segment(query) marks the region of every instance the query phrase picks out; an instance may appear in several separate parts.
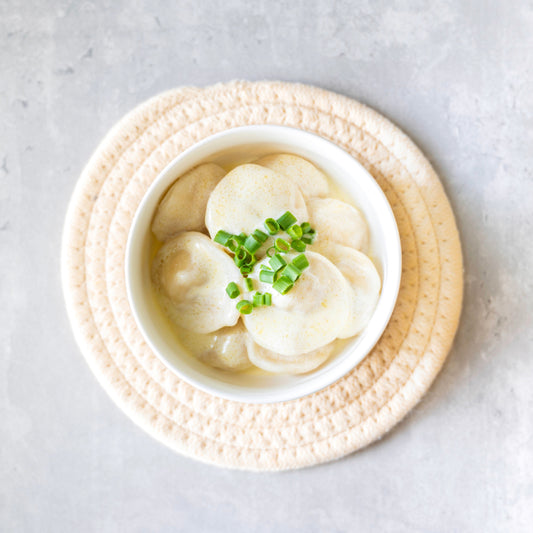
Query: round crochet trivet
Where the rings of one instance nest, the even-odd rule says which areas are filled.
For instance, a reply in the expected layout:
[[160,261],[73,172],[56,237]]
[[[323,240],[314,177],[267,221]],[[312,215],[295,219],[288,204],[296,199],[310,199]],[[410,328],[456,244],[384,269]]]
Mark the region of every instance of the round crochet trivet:
[[[407,136],[379,114],[354,100],[313,87],[279,82],[234,82],[201,89],[179,88],[153,98],[128,114],[106,136],[85,168],[72,197],[65,223],[62,257],[62,279],[68,311],[78,344],[99,381],[119,407],[149,434],[180,453],[219,466],[255,470],[277,470],[299,468],[339,458],[378,439],[404,417],[428,389],[445,360],[457,328],[462,300],[462,259],[458,233],[451,208],[433,168]],[[385,192],[397,219],[403,247],[403,272],[398,302],[388,327],[373,351],[352,372],[325,390],[299,400],[279,404],[251,405],[220,399],[196,389],[179,379],[150,351],[136,325],[127,300],[124,275],[124,252],[128,233],[135,211],[148,187],[164,167],[186,148],[214,133],[240,125],[271,123],[296,127],[319,134],[344,148],[365,166]]]

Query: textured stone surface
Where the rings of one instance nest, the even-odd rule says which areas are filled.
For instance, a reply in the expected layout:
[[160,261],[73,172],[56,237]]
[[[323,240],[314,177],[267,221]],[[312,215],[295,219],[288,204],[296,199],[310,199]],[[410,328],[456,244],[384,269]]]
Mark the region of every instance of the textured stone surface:
[[[0,115],[0,288],[3,304],[0,310],[0,522],[6,531],[264,531],[528,531],[533,519],[533,350],[532,213],[533,7],[530,2],[420,2],[239,2],[70,2],[0,1]],[[65,314],[59,282],[59,246],[66,205],[78,174],[103,134],[128,110],[151,95],[179,84],[203,85],[237,78],[301,81],[337,91],[367,103],[401,126],[423,149],[440,174],[457,215],[465,256],[466,279],[465,308],[456,344],[437,382],[414,412],[380,443],[336,463],[284,474],[250,474],[217,469],[177,456],[140,431],[117,409],[92,376],[74,342]]]

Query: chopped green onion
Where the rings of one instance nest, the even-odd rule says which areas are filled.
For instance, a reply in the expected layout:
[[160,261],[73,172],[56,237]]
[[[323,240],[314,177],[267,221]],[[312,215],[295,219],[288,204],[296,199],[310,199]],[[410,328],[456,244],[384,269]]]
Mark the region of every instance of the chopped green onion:
[[287,229],[287,234],[293,239],[299,239],[302,237],[302,233],[303,235],[302,229],[297,223],[293,225]]
[[229,233],[222,230],[219,230],[215,236],[214,239],[215,242],[224,246],[226,246],[228,242],[233,236],[233,235]]
[[244,246],[250,253],[254,253],[255,252],[260,248],[262,243],[253,235],[249,235],[246,239],[244,245]]
[[309,232],[310,229],[311,231],[311,226],[309,222],[304,222],[301,224],[301,228],[304,235],[305,234]]
[[267,240],[268,236],[267,234],[262,231],[258,229],[256,229],[253,233],[253,235],[256,239],[262,243],[263,243]]
[[305,233],[311,236],[315,236],[316,234],[316,230],[311,228],[312,229],[310,229]]
[[304,254],[300,254],[293,259],[291,263],[297,268],[301,271],[302,271],[309,266],[309,262],[307,258]]
[[299,252],[304,252],[306,249],[306,244],[301,240],[293,240],[291,243],[291,247],[295,250]]
[[276,250],[275,246],[271,246],[271,247],[267,249],[266,254],[268,257],[272,257],[276,252]]
[[283,295],[290,291],[294,284],[293,283],[289,278],[285,276],[281,276],[273,285],[273,288]]
[[270,265],[275,272],[282,268],[282,267],[286,266],[286,262],[280,254],[275,254],[269,261]]
[[243,231],[240,235],[236,236],[234,236],[234,239],[237,241],[240,246],[243,246],[247,236]]
[[287,253],[290,249],[290,244],[285,240],[281,238],[277,238],[275,241],[275,246],[276,250],[280,252]]
[[311,236],[307,235],[303,235],[301,239],[302,242],[306,244],[312,244],[314,240],[315,239]]
[[251,266],[257,262],[256,258],[254,255],[247,252],[247,254],[244,263],[246,265]]
[[264,305],[264,297],[261,293],[257,292],[256,292],[253,297],[253,306],[255,307],[259,307],[263,305]]
[[274,235],[278,233],[280,226],[278,222],[275,219],[271,218],[267,218],[264,223],[264,225],[270,235]]
[[253,268],[252,266],[243,264],[240,268],[240,271],[242,275],[246,275],[252,272]]
[[284,268],[282,272],[282,276],[289,278],[292,282],[296,282],[300,276],[301,272],[295,265],[291,263]]
[[263,305],[268,306],[270,306],[272,302],[272,295],[268,292],[263,295]]
[[269,266],[263,263],[260,265],[260,269],[263,270],[271,270]]
[[245,261],[248,255],[245,249],[241,247],[235,252],[234,261],[237,266],[240,267],[245,264]]
[[250,301],[246,300],[242,300],[237,303],[236,307],[238,311],[242,314],[249,314],[251,313],[253,309],[253,305]]
[[266,283],[270,283],[270,284],[274,283],[276,274],[274,271],[270,270],[260,270],[259,275],[259,280]]
[[277,221],[279,225],[282,230],[285,230],[292,225],[297,222],[297,220],[295,216],[289,211],[286,211],[282,216],[277,219]]
[[239,247],[239,245],[235,238],[230,238],[232,239],[229,239],[226,245],[233,253],[235,253]]
[[250,278],[246,278],[245,280],[245,284],[247,291],[252,291],[254,286],[253,284],[253,280]]
[[227,285],[226,290],[226,292],[231,299],[233,299],[237,297],[240,293],[240,291],[236,283],[235,282],[231,282]]

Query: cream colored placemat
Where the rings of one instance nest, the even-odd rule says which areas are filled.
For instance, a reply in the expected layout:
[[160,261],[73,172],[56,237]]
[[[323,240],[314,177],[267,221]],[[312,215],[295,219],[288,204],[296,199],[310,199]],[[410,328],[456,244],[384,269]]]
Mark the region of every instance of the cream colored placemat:
[[[462,298],[462,261],[459,237],[451,209],[435,171],[408,137],[379,114],[353,100],[314,87],[278,82],[234,82],[201,89],[183,87],[157,96],[132,111],[115,126],[98,147],[77,184],[66,217],[62,255],[62,281],[69,315],[78,344],[97,378],[118,406],[144,430],[179,453],[220,466],[256,470],[277,470],[304,467],[338,458],[371,443],[393,427],[423,396],[443,364],[457,328]],[[144,193],[162,169],[182,151],[207,136],[226,129],[247,124],[282,124],[314,132],[338,144],[358,159],[375,178],[389,199],[399,226],[403,251],[403,273],[398,302],[388,327],[371,354],[352,373],[321,392],[296,401],[266,405],[249,405],[213,397],[176,378],[151,352],[137,328],[127,301],[124,274],[124,252],[130,223]]]

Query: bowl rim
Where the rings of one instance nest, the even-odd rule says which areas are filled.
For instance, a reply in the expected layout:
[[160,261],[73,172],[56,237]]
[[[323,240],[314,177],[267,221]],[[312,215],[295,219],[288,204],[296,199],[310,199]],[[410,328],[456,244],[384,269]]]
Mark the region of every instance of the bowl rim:
[[[128,234],[124,259],[125,280],[128,302],[137,326],[151,350],[166,367],[179,377],[194,387],[212,395],[237,402],[261,404],[290,401],[318,392],[333,384],[343,377],[367,357],[379,340],[390,321],[399,293],[402,270],[402,255],[400,235],[394,214],[385,194],[374,178],[357,159],[337,144],[315,133],[289,126],[265,124],[257,124],[230,128],[211,135],[195,143],[180,153],[161,170],[145,192],[136,209]],[[268,391],[261,397],[237,391],[218,390],[188,374],[164,356],[148,334],[138,311],[132,283],[132,253],[134,237],[142,228],[138,226],[147,206],[158,187],[180,162],[198,150],[225,137],[238,136],[245,132],[248,136],[246,141],[237,142],[236,146],[258,142],[269,143],[256,139],[266,132],[270,134],[294,135],[307,140],[326,145],[351,164],[359,167],[359,171],[366,181],[365,186],[371,189],[375,198],[379,198],[381,223],[386,222],[388,243],[387,247],[391,252],[396,268],[383,264],[382,289],[373,317],[381,302],[385,288],[385,270],[387,270],[387,307],[382,312],[382,320],[379,326],[374,328],[374,334],[365,340],[364,349],[359,346],[352,352],[365,352],[356,357],[347,357],[329,369],[322,380],[307,379],[289,389],[286,395],[278,391]],[[295,146],[301,142],[295,140],[292,144]],[[202,163],[200,161],[193,164],[190,168]],[[313,372],[302,376],[312,376]],[[171,181],[164,190],[168,190]],[[349,349],[347,345],[342,351]]]

